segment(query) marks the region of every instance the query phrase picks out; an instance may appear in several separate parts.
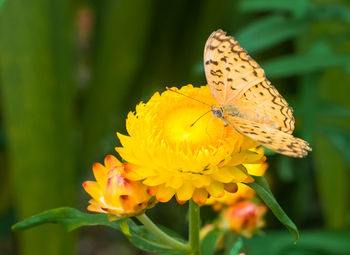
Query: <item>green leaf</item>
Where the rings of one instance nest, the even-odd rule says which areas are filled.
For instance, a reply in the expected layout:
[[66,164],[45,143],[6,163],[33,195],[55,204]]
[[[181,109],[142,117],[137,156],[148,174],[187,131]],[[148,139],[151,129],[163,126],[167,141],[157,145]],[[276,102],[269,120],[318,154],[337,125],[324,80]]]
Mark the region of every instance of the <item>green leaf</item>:
[[[12,231],[20,231],[44,224],[49,223],[61,224],[66,230],[70,231],[82,226],[87,226],[102,225],[114,228],[123,232],[132,244],[133,244],[140,249],[150,252],[169,252],[175,253],[174,248],[161,244],[158,239],[143,226],[138,226],[135,222],[130,219],[125,219],[114,221],[108,221],[108,214],[91,214],[83,213],[74,208],[66,207],[62,207],[43,212],[26,219],[16,224],[12,227]],[[170,230],[163,230],[170,233]],[[173,236],[176,234],[172,233],[171,234]],[[178,236],[175,237],[179,239]]]
[[241,238],[232,232],[230,231],[229,231],[225,233],[224,242],[224,251],[223,255],[239,254],[239,250],[241,249],[243,244]]
[[318,115],[321,117],[333,117],[346,118],[350,118],[350,108],[336,103],[323,100],[319,103],[318,108]]
[[[240,43],[250,54],[260,52],[258,51],[264,50],[288,39],[293,38],[300,34],[305,32],[308,27],[308,23],[303,21],[291,19],[285,17],[280,15],[272,15],[262,18],[247,26],[246,26],[240,31],[236,34],[236,38]],[[252,40],[252,38],[260,38],[257,40]]]
[[127,219],[123,219],[125,220],[121,220],[120,223],[121,230],[125,236],[130,237],[132,236],[130,232],[130,230],[128,224]]
[[[140,226],[138,225],[134,222],[130,220],[128,222],[130,230],[131,237],[128,237],[129,241],[135,246],[140,249],[149,252],[166,253],[171,254],[179,252],[177,251],[176,251],[171,247],[167,245],[160,243],[158,238],[148,231],[144,226]],[[162,226],[162,230],[168,233],[173,232],[169,230],[167,230],[163,227]],[[173,236],[175,235],[173,234],[169,234]]]
[[238,238],[237,240],[231,249],[229,253],[229,255],[239,255],[241,250],[243,246],[243,243],[242,238]]
[[308,10],[309,4],[307,0],[282,0],[284,1],[276,0],[268,0],[270,1],[262,0],[255,0],[245,1],[245,0],[239,2],[238,7],[241,11],[251,12],[264,11],[286,11],[291,13],[298,17],[304,16],[307,10]]
[[0,10],[2,6],[4,4],[6,0],[0,0]]
[[310,9],[310,13],[309,16],[313,19],[315,19],[325,21],[330,21],[328,20],[334,21],[335,19],[350,24],[350,8],[347,6],[343,4],[338,3],[336,4],[331,4],[315,5]]
[[349,148],[350,140],[350,131],[344,128],[340,127],[327,125],[328,126],[324,125],[319,127],[322,132],[329,138],[333,145],[337,148],[339,152],[343,157],[348,166],[350,167],[350,152]]
[[313,55],[312,54],[308,55],[302,56],[291,55],[280,57],[276,59],[270,60],[262,64],[262,66],[266,72],[268,77],[278,78],[282,78],[292,76],[299,75],[322,70],[331,67],[344,67],[350,64],[350,55],[342,54],[344,55],[322,54],[317,54]]
[[350,246],[347,241],[350,240],[350,231],[303,231],[303,235],[297,245],[291,244],[289,235],[280,231],[274,231],[272,232],[268,232],[263,236],[255,236],[250,239],[245,239],[244,242],[246,249],[246,254],[253,255],[257,255],[266,254],[270,255],[301,254],[315,255],[324,254],[350,254]]
[[214,228],[205,235],[201,242],[201,247],[200,247],[202,255],[210,255],[214,254],[216,244],[218,240],[223,234],[224,233],[220,230],[216,228]]
[[251,183],[244,183],[253,189],[255,190],[258,195],[271,210],[277,218],[291,233],[294,237],[296,243],[299,239],[299,232],[296,226],[287,215],[280,206],[274,197],[269,187],[268,183],[264,177],[256,176],[252,176],[255,180],[255,182]]
[[22,221],[12,226],[12,231],[21,231],[37,226],[48,223],[53,223],[62,225],[69,231],[73,230],[79,227],[84,226],[103,225],[108,226],[120,230],[119,221],[114,221],[112,222],[108,220],[108,216],[105,214],[89,214],[83,213],[74,208],[66,207],[59,208],[48,210],[33,216]]

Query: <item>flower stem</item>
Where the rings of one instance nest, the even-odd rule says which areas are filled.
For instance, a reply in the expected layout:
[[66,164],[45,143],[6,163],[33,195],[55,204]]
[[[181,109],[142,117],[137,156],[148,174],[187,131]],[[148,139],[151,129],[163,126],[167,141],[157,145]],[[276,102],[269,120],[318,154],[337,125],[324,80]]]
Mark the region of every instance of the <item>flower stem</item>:
[[191,255],[199,255],[200,253],[200,246],[199,248],[200,242],[199,236],[200,224],[200,209],[198,204],[197,204],[191,199],[189,203],[189,243],[191,247],[192,251]]
[[185,253],[189,252],[189,246],[180,241],[177,240],[173,238],[168,235],[163,231],[146,216],[146,214],[143,214],[135,217],[152,233],[162,241],[164,245],[165,244],[177,250],[178,251],[185,252]]

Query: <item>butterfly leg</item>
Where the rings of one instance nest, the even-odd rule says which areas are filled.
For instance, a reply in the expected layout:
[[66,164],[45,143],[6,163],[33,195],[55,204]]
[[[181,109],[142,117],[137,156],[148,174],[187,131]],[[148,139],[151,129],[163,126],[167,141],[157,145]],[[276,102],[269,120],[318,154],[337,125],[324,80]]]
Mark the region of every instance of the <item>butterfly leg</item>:
[[231,125],[223,116],[221,119],[224,123],[225,124],[224,127],[230,126]]

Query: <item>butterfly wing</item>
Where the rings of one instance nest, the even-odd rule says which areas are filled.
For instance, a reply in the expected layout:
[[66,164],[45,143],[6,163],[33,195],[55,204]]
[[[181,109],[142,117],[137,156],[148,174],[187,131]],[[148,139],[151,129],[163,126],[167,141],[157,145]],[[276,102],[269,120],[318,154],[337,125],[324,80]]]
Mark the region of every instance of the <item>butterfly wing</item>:
[[211,91],[214,96],[220,105],[234,104],[235,99],[239,97],[244,91],[258,83],[266,80],[264,71],[247,53],[233,37],[227,36],[225,32],[219,29],[211,34],[206,43],[204,51],[204,65],[207,81]]
[[271,149],[277,152],[288,156],[297,157],[303,157],[307,155],[308,151],[312,150],[307,142],[299,138],[297,138],[291,135],[265,125],[265,124],[260,123],[245,119],[229,116],[225,116],[225,118],[236,130],[245,135],[253,139],[266,147]]
[[264,70],[247,53],[233,37],[227,35],[221,30],[212,33],[206,44],[204,54],[204,62],[206,77],[211,91],[214,96],[220,105],[233,105],[240,109],[243,116],[253,121],[266,124],[281,131],[291,134],[294,129],[294,119],[292,115],[292,108],[290,108],[285,100],[271,83],[266,79]]
[[267,124],[274,128],[286,133],[291,134],[294,129],[294,125],[295,121],[293,115],[293,109],[289,107],[286,101],[279,93],[273,85],[271,85],[269,81],[264,81],[253,86],[243,93],[239,100],[237,100],[236,107],[239,108],[243,116],[246,116],[247,119],[258,122]]

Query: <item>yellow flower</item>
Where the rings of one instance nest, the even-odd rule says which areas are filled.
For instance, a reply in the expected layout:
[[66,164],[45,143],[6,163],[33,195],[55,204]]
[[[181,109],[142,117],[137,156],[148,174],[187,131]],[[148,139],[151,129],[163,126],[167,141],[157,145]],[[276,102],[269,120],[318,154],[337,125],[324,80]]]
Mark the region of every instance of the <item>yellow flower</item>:
[[[137,166],[136,170],[128,174],[128,178],[135,180],[143,180],[144,184],[151,187],[152,193],[161,202],[168,202],[175,194],[178,202],[183,203],[192,198],[197,204],[204,204],[208,196],[219,197],[223,196],[225,190],[233,192],[237,190],[236,183],[253,181],[243,164],[260,163],[266,159],[262,154],[249,150],[259,145],[252,140],[239,134],[230,126],[225,126],[221,120],[214,117],[210,112],[210,105],[216,103],[207,85],[196,89],[191,84],[177,90],[188,97],[167,90],[161,94],[155,93],[147,103],[140,103],[136,108],[136,112],[129,112],[126,122],[126,126],[129,136],[117,134],[123,147],[115,148],[124,160]],[[206,103],[201,103],[195,100],[199,100]]]
[[[240,183],[236,185],[238,186],[238,188],[237,192],[233,193],[227,192],[226,191],[224,196],[219,198],[211,197],[207,200],[206,204],[208,205],[212,205],[214,210],[218,211],[219,210],[220,210],[227,205],[231,205],[242,199],[249,199],[255,196],[256,192],[252,189],[246,185]],[[248,174],[258,176],[263,176],[268,166],[267,162],[262,164],[244,164],[244,167],[248,170]],[[258,153],[263,153],[262,150],[257,150]]]
[[223,211],[223,212],[220,224],[221,227],[230,229],[230,230],[247,237],[251,237],[254,231],[258,228],[263,227],[265,223],[262,217],[266,214],[267,210],[266,205],[257,205],[250,201],[246,200],[245,201],[241,201],[232,205]]
[[114,220],[123,217],[129,217],[141,213],[149,204],[150,196],[147,191],[147,186],[146,186],[140,182],[129,180],[126,176],[127,173],[132,171],[133,166],[129,164],[120,162],[112,155],[105,156],[104,165],[97,163],[93,164],[93,171],[96,181],[87,181],[82,184],[85,190],[92,198],[89,202],[90,204],[87,209],[94,212],[105,213],[109,214],[109,219]]

